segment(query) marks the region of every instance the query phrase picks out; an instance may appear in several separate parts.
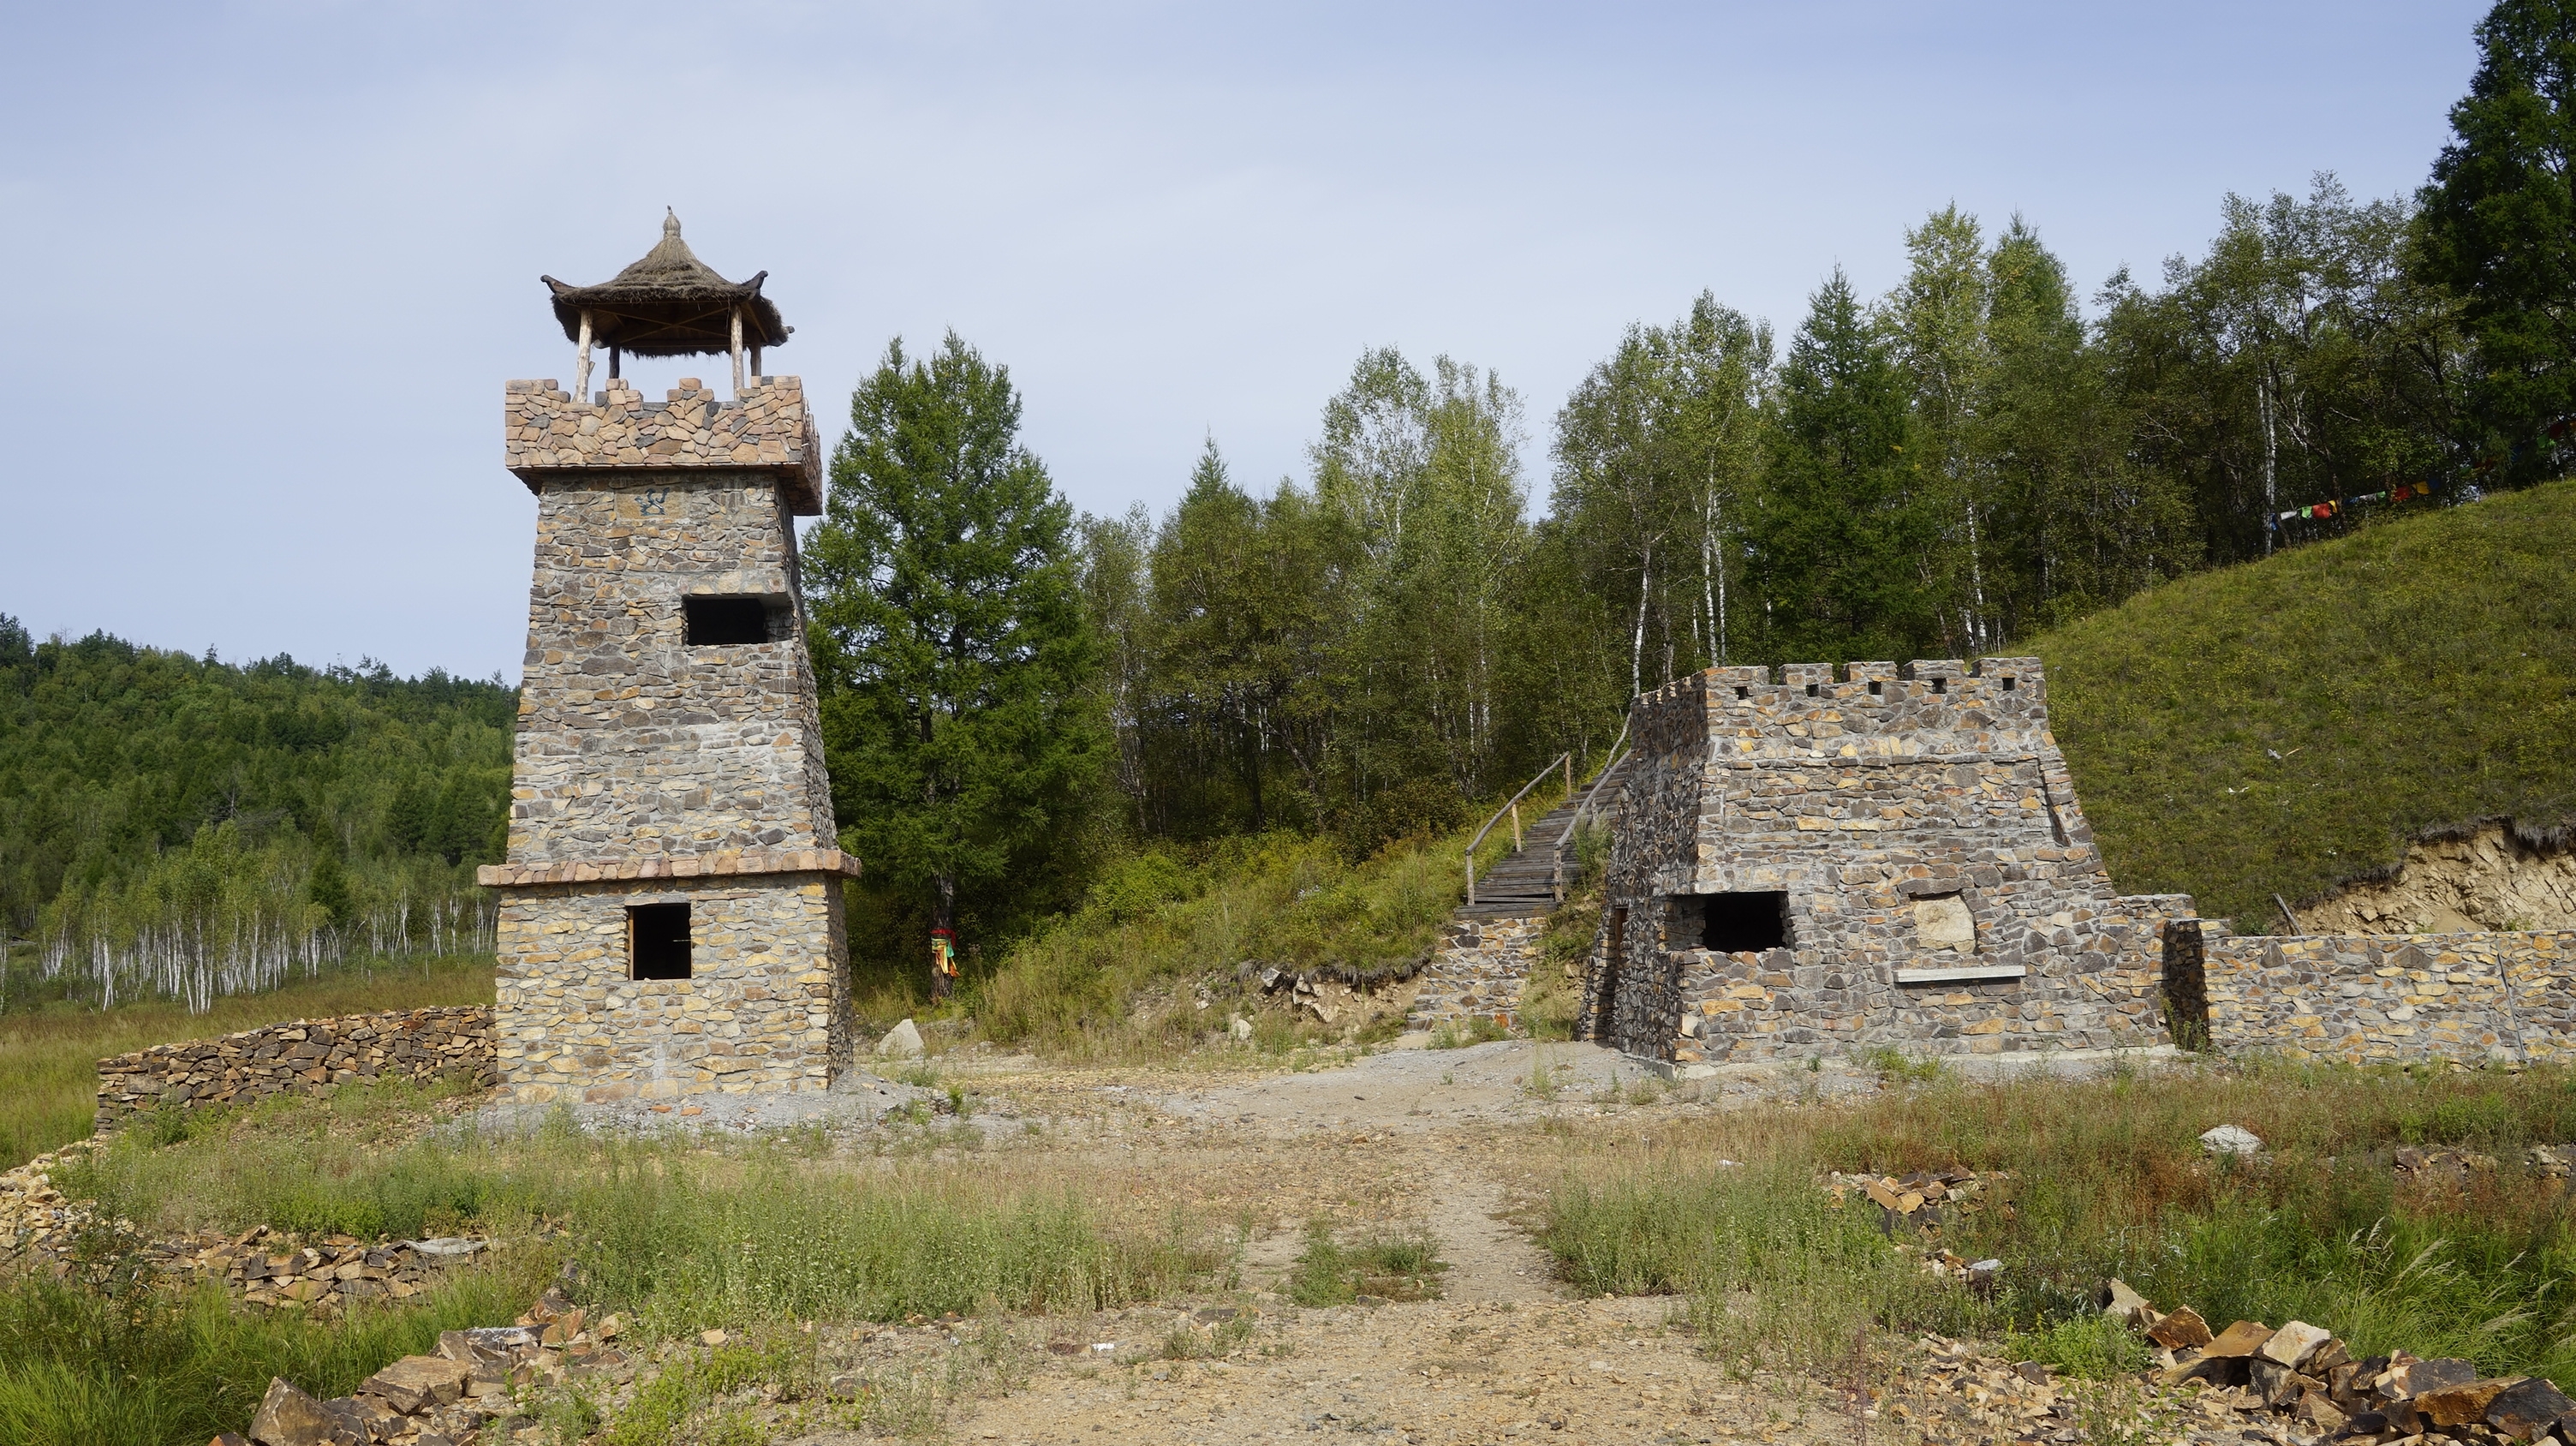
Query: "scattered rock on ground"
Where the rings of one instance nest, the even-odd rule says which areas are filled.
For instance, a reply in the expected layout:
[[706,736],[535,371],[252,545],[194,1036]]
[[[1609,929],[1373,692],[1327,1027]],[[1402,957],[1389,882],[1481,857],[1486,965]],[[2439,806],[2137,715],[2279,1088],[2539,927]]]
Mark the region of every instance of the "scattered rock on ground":
[[2247,1129],[2231,1124],[2222,1124],[2205,1132],[2199,1137],[2205,1149],[2212,1154],[2251,1154],[2260,1152],[2264,1146],[2262,1140]]
[[925,1054],[925,1043],[914,1021],[906,1018],[893,1027],[876,1045],[875,1054],[905,1058],[919,1058]]

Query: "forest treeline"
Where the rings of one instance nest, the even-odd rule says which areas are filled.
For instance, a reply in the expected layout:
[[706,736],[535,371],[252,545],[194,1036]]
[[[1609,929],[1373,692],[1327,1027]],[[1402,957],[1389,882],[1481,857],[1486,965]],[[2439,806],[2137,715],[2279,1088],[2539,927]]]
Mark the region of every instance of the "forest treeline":
[[[2208,251],[2168,262],[2153,285],[2114,274],[2084,307],[2064,265],[2022,217],[1996,228],[1948,207],[1904,233],[1905,278],[1876,298],[1831,273],[1787,340],[1707,293],[1670,321],[1632,327],[1528,440],[1525,402],[1493,374],[1444,356],[1423,367],[1390,350],[1368,352],[1323,411],[1306,474],[1258,491],[1237,484],[1212,439],[1175,507],[1080,524],[1083,587],[1102,638],[1117,790],[1138,835],[1196,838],[1283,824],[1340,829],[1361,846],[1512,787],[1562,750],[1597,760],[1637,691],[1710,664],[1970,656],[2001,652],[2181,573],[2234,562],[2520,479],[2491,464],[2462,381],[2473,352],[2454,297],[2419,278],[2420,210],[2408,199],[2359,202],[2326,175],[2305,196],[2227,197]],[[1524,476],[1524,440],[1542,442],[1548,475]]]
[[516,690],[434,672],[406,681],[376,663],[316,670],[283,657],[241,665],[142,647],[103,634],[38,644],[15,619],[0,614],[0,932],[16,944],[0,979],[22,1005],[31,993],[104,1002],[142,996],[204,1001],[320,972],[344,958],[489,950],[491,903],[472,884],[472,865],[500,858]]

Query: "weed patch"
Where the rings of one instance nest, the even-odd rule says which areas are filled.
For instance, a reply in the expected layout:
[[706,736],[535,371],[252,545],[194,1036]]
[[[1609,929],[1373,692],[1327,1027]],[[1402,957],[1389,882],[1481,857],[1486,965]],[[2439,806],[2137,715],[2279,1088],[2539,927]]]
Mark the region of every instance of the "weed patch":
[[1438,1278],[1449,1266],[1438,1258],[1436,1239],[1419,1229],[1381,1228],[1356,1243],[1337,1242],[1330,1222],[1319,1218],[1308,1223],[1305,1245],[1287,1281],[1287,1294],[1299,1304],[1318,1307],[1349,1303],[1363,1296],[1389,1300],[1420,1300],[1441,1295]]

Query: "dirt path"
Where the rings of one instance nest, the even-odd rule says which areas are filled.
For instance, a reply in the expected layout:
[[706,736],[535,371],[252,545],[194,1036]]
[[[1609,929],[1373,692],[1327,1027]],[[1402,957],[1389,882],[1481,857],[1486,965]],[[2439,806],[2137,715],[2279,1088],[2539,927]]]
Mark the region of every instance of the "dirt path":
[[1024,1388],[983,1404],[951,1425],[954,1439],[1074,1446],[1148,1441],[1227,1446],[1278,1440],[1348,1439],[1440,1446],[1503,1441],[1688,1443],[1744,1440],[1796,1443],[1851,1440],[1853,1425],[1834,1396],[1790,1379],[1739,1380],[1698,1353],[1686,1328],[1668,1320],[1670,1301],[1447,1301],[1301,1312],[1266,1323],[1252,1338],[1261,1353],[1233,1361],[1065,1362],[1049,1355]]
[[[1083,1321],[1022,1322],[1061,1337],[1026,1356],[1027,1381],[950,1420],[952,1440],[1029,1443],[1190,1442],[1221,1446],[1339,1434],[1416,1446],[1511,1440],[1630,1442],[1849,1440],[1839,1404],[1798,1381],[1739,1381],[1699,1355],[1671,1300],[1576,1300],[1520,1223],[1534,1194],[1523,1130],[1667,1097],[1669,1090],[1641,1063],[1595,1046],[1505,1041],[1452,1050],[1392,1049],[1343,1066],[1254,1079],[1072,1076],[995,1061],[976,1078],[1008,1110],[1043,1122],[1060,1148],[1148,1152],[1180,1191],[1226,1183],[1225,1207],[1271,1213],[1239,1253],[1244,1305],[1251,1331],[1228,1360],[1171,1359],[1172,1342],[1219,1328],[1187,1310],[1140,1310]],[[1282,1291],[1303,1244],[1304,1220],[1318,1216],[1350,1224],[1398,1219],[1428,1228],[1448,1265],[1439,1300],[1301,1310]]]

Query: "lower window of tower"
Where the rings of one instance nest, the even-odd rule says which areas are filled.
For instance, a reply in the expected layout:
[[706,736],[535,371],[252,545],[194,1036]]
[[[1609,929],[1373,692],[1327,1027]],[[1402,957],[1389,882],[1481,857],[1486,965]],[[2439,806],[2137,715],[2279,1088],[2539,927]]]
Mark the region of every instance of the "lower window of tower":
[[1704,895],[1704,938],[1702,947],[1719,953],[1757,952],[1788,946],[1787,893],[1780,891],[1715,893]]
[[691,977],[691,940],[690,905],[684,902],[632,906],[627,909],[631,977],[638,980],[684,980]]

